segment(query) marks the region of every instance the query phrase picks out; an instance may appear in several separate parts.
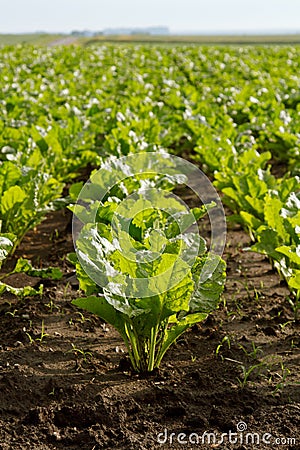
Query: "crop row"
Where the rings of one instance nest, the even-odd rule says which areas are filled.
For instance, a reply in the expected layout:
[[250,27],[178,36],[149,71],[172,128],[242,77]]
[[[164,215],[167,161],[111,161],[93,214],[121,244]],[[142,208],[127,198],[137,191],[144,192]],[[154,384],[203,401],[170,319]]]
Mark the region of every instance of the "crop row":
[[[299,89],[300,57],[296,49],[291,47],[209,47],[101,46],[86,48],[79,47],[44,49],[29,47],[5,47],[0,50],[0,101],[2,113],[0,121],[0,180],[1,192],[0,211],[1,217],[0,258],[1,262],[14,251],[26,232],[35,227],[51,210],[72,204],[80,186],[71,184],[79,175],[112,159],[142,152],[156,152],[159,158],[163,150],[200,161],[203,167],[214,173],[216,186],[224,195],[224,200],[235,214],[232,219],[240,221],[249,231],[255,242],[251,249],[266,254],[285,278],[295,299],[295,313],[299,305],[300,279],[300,207],[298,174],[300,169],[300,93]],[[151,370],[158,365],[164,352],[180,332],[194,321],[181,311],[204,315],[216,305],[224,279],[224,268],[220,262],[216,283],[206,289],[212,293],[213,305],[203,309],[204,296],[195,290],[203,260],[187,271],[185,307],[177,311],[176,300],[182,293],[172,292],[169,310],[160,310],[160,322],[154,320],[159,314],[152,311],[148,303],[131,304],[125,291],[112,298],[87,278],[74,258],[83,290],[88,294],[101,294],[103,311],[97,311],[107,322],[117,304],[119,330],[129,350],[132,364],[136,370]],[[158,225],[172,239],[172,246],[167,243],[161,266],[143,265],[147,277],[156,276],[178,256],[178,249],[185,245],[178,230],[170,231],[168,217],[164,215],[157,217],[154,213],[140,219],[139,225],[130,229],[130,241],[134,249],[142,254],[162,245],[163,235],[153,233]],[[99,204],[92,198],[91,209],[98,207],[96,242],[104,259],[108,258],[106,268],[137,274],[137,266],[126,267],[118,249],[111,250],[112,239],[109,220],[124,192],[116,192]],[[78,206],[74,210],[85,225],[81,237],[82,253],[89,256],[88,266],[95,263],[90,241],[93,231],[88,217],[91,211],[78,211]],[[140,314],[146,315],[150,312],[147,320],[152,327],[145,329],[146,337],[141,346],[133,318],[141,329]],[[267,162],[280,163],[285,175],[280,180],[273,175]],[[188,309],[195,292],[201,296],[202,305]],[[163,180],[149,177],[148,183],[156,189]],[[134,185],[139,193],[142,187],[138,178],[126,190],[127,194]],[[94,311],[95,298],[90,296],[90,307],[85,303],[86,308]],[[158,294],[157,305],[163,305],[167,300]],[[69,195],[62,197],[63,189],[70,186]],[[129,218],[120,214],[120,226]]]

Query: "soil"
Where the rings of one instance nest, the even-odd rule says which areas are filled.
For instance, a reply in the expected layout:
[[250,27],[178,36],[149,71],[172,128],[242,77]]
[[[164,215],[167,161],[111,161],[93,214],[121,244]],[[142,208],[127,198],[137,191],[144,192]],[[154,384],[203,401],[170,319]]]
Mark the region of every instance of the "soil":
[[[115,331],[95,316],[81,312],[70,303],[79,295],[74,269],[66,260],[66,254],[73,250],[71,231],[71,214],[61,211],[50,214],[42,224],[26,236],[15,257],[28,257],[37,267],[59,266],[64,274],[61,281],[42,280],[20,274],[8,280],[14,286],[45,284],[43,296],[20,299],[6,293],[0,301],[0,448],[4,450],[85,449],[116,449],[135,450],[152,449],[239,449],[300,448],[300,385],[299,366],[300,328],[288,299],[289,291],[264,256],[243,250],[251,244],[248,235],[237,225],[228,225],[227,243],[224,255],[228,265],[228,279],[220,307],[203,323],[192,328],[169,350],[159,370],[147,377],[131,373],[122,341]],[[233,434],[229,443],[228,433],[240,431],[237,437]],[[202,438],[205,431],[215,434],[210,437]],[[247,437],[247,433],[258,433]]]

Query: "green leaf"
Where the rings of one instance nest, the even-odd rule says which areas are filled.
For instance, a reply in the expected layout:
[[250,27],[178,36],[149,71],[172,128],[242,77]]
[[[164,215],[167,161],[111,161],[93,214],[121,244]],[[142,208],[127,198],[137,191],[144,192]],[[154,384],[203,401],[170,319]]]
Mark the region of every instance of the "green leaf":
[[296,248],[295,246],[281,246],[276,248],[276,251],[283,254],[287,257],[290,262],[290,264],[293,263],[300,267],[300,247]]
[[126,321],[122,313],[121,313],[108,303],[105,297],[90,296],[86,298],[79,298],[72,301],[72,304],[80,308],[95,314],[114,327],[121,334],[123,338],[126,336],[124,325]]
[[168,254],[162,254],[159,263],[155,268],[154,272],[149,280],[149,286],[154,295],[158,295],[172,289],[181,283],[190,272],[190,268],[188,264],[176,255]]
[[78,260],[77,256],[75,252],[71,252],[66,255],[66,260],[75,266],[78,261]]
[[216,205],[216,203],[215,202],[211,202],[211,203],[203,205],[199,208],[199,207],[192,208],[191,211],[194,216],[196,220],[198,220],[205,216],[209,210],[213,209]]
[[15,267],[13,271],[13,273],[25,273],[29,275],[30,276],[34,276],[47,279],[58,280],[62,278],[63,274],[59,268],[51,267],[40,269],[38,269],[34,268],[29,260],[21,258],[19,258]]
[[160,295],[163,307],[162,312],[162,317],[163,319],[177,313],[184,311],[189,311],[190,299],[193,293],[194,289],[194,282],[192,278],[190,271],[175,287],[169,290],[164,294]]
[[250,211],[252,211],[258,219],[263,218],[264,206],[264,200],[262,199],[257,198],[249,196],[250,195],[245,195],[245,200],[250,206]]
[[83,186],[83,182],[79,182],[72,184],[70,188],[69,189],[69,193],[71,200],[76,201],[81,191]]
[[280,199],[275,197],[266,196],[264,200],[265,204],[264,209],[264,213],[265,221],[268,226],[274,230],[276,230],[283,240],[287,237],[287,234],[284,227],[282,218],[280,214],[281,208],[282,210],[283,205]]
[[249,213],[241,210],[240,215],[244,222],[250,229],[251,230],[255,231],[256,230],[264,223],[256,217]]
[[150,233],[148,240],[149,249],[153,252],[162,252],[162,251],[168,243],[169,242],[162,231],[153,229]]
[[15,206],[20,204],[26,199],[26,195],[24,191],[18,186],[12,186],[6,191],[4,193],[1,199],[1,213],[4,214],[11,211]]
[[[300,291],[300,270],[296,270],[293,275],[289,280],[288,278],[288,283],[289,287],[296,290],[296,291]],[[298,294],[299,296],[299,293]]]
[[222,191],[224,194],[236,202],[237,205],[239,205],[239,197],[238,193],[235,188],[229,187],[225,187],[227,188],[223,188]]
[[70,205],[68,207],[73,213],[83,224],[94,223],[98,211],[101,204],[100,202],[96,201],[92,203],[91,203],[88,208],[80,204]]
[[129,276],[133,278],[137,277],[138,265],[135,260],[135,254],[131,252],[126,251],[126,257],[123,252],[117,250],[110,256],[110,261],[114,263],[114,268],[120,272]]
[[21,298],[29,297],[31,296],[42,295],[43,291],[43,286],[42,284],[40,285],[38,290],[30,286],[26,286],[21,288],[16,288],[2,282],[0,282],[0,294],[2,294],[6,292],[13,294]]
[[80,290],[84,291],[88,296],[94,294],[98,293],[102,290],[101,289],[87,274],[79,262],[77,261],[76,265],[75,263],[76,269],[76,274],[79,282],[79,286]]
[[196,313],[194,314],[190,314],[186,316],[181,320],[177,321],[177,323],[168,329],[166,330],[163,342],[157,355],[156,365],[158,366],[166,352],[169,348],[178,338],[181,335],[191,326],[204,320],[208,317],[206,313]]
[[276,260],[280,259],[281,255],[275,249],[280,246],[281,240],[277,232],[274,230],[265,226],[261,226],[257,231],[257,235],[258,242],[251,246],[251,251],[253,251],[264,254]]
[[210,254],[206,257],[199,258],[193,269],[193,273],[195,281],[195,289],[190,302],[190,311],[192,312],[209,313],[216,309],[220,300],[220,296],[223,291],[226,277],[226,263],[217,255]]
[[[289,202],[289,200],[288,200],[292,193],[298,192],[299,188],[299,179],[296,178],[298,177],[291,177],[282,180],[278,180],[278,188],[277,188],[280,198],[283,203]],[[296,202],[292,202],[292,208],[295,203]],[[300,208],[296,208],[296,210],[298,209]]]
[[0,234],[0,266],[1,268],[2,261],[5,260],[12,250],[14,246],[14,242],[16,241],[16,236],[10,233],[6,233],[4,234]]
[[6,161],[1,164],[0,169],[0,191],[1,195],[3,195],[3,191],[5,191],[19,182],[19,181],[22,176],[20,169],[17,167],[15,163],[8,161]]

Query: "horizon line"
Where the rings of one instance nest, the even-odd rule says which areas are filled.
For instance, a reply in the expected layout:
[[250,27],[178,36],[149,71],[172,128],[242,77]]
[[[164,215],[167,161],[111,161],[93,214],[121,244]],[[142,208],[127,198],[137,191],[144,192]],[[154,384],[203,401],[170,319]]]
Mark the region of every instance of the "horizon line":
[[74,32],[85,33],[83,32],[96,33],[102,33],[106,31],[122,30],[122,29],[135,32],[140,31],[142,32],[150,29],[161,28],[168,28],[168,36],[184,35],[189,36],[215,36],[232,35],[245,36],[243,35],[252,36],[257,36],[262,35],[266,36],[279,35],[300,35],[300,27],[298,30],[282,29],[263,29],[241,30],[176,30],[170,29],[166,26],[158,26],[136,27],[119,27],[108,27],[97,30],[93,30],[85,28],[81,29],[73,29],[68,31],[54,30],[41,30],[19,31],[0,32],[0,35],[11,35],[34,34],[57,34],[68,35]]

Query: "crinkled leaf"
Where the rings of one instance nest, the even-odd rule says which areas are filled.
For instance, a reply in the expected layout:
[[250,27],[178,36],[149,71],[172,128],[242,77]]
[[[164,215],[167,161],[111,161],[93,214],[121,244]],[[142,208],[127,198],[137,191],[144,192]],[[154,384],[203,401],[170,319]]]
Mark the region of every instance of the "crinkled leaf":
[[219,256],[210,254],[206,257],[199,258],[193,269],[195,282],[195,289],[190,302],[190,311],[193,312],[209,313],[218,307],[220,296],[223,291],[226,277],[226,264]]
[[6,191],[4,193],[1,199],[1,210],[2,214],[4,214],[10,211],[17,205],[21,204],[26,198],[26,194],[23,189],[18,186],[12,186]]
[[257,237],[258,241],[252,247],[251,245],[251,250],[260,253],[264,254],[276,260],[280,258],[280,254],[275,249],[280,246],[281,242],[278,233],[274,230],[264,226],[259,228],[257,233]]
[[42,284],[40,285],[38,290],[30,286],[20,287],[22,288],[16,288],[2,282],[0,282],[0,294],[3,294],[4,292],[8,292],[17,296],[23,298],[31,296],[42,295],[43,291],[43,286]]
[[266,224],[280,235],[282,239],[286,239],[287,235],[280,212],[283,205],[280,199],[272,196],[267,195],[264,200],[265,204],[264,211],[264,215]]
[[13,273],[26,273],[30,276],[35,276],[37,277],[58,280],[62,278],[63,274],[59,268],[51,267],[40,269],[38,269],[34,268],[29,260],[21,258],[19,258],[15,267],[13,271]]

